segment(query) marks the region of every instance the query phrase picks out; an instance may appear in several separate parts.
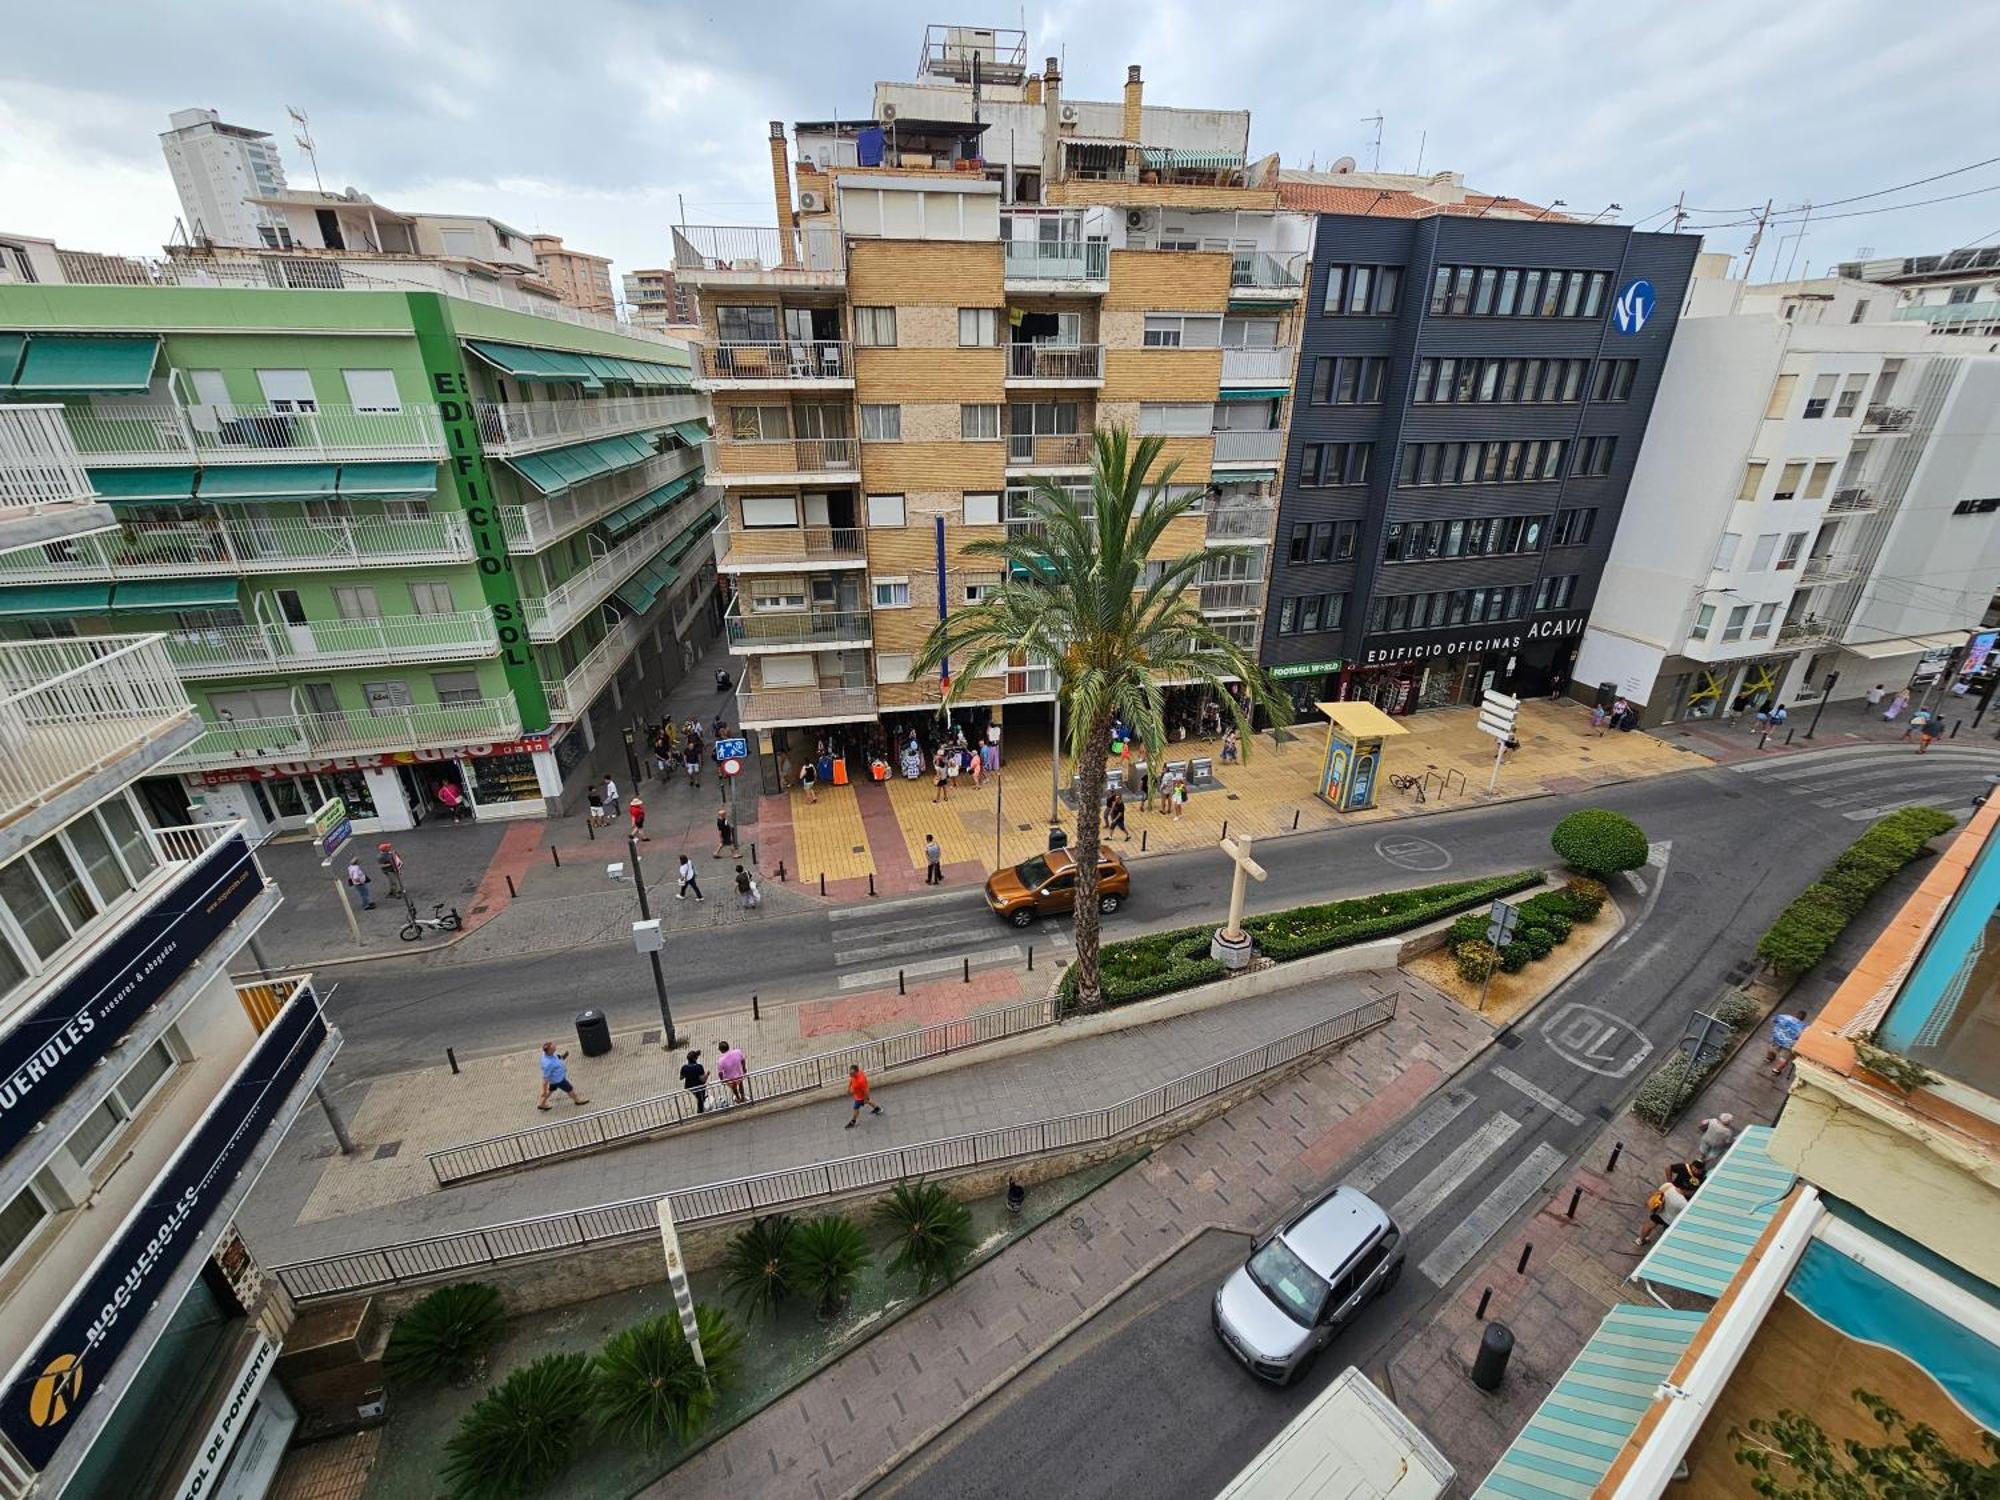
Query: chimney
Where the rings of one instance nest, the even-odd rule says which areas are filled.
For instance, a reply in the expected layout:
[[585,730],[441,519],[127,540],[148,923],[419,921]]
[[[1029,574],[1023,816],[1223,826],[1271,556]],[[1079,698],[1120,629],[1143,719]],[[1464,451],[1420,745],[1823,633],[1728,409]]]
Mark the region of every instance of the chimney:
[[1028,76],[1024,84],[1023,102],[1027,104],[1040,104],[1042,100],[1042,82],[1041,75],[1037,73]]
[[1051,56],[1046,59],[1043,75],[1042,100],[1044,108],[1042,175],[1044,187],[1059,180],[1062,158],[1059,142],[1061,130],[1061,67],[1059,57]]
[[797,265],[787,142],[782,121],[774,120],[769,125],[769,147],[772,185],[780,251],[780,264],[788,267]]
[[1143,85],[1140,65],[1128,65],[1123,101],[1123,139],[1135,142],[1141,141],[1141,126]]

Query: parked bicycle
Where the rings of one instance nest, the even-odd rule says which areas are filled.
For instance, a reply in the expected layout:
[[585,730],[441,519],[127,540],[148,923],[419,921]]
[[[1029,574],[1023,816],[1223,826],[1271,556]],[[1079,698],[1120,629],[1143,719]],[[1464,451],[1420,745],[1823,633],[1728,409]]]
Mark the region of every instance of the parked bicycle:
[[1427,800],[1424,782],[1421,777],[1401,774],[1393,774],[1388,778],[1392,789],[1403,792],[1414,792],[1417,801],[1422,804]]
[[408,920],[400,930],[399,936],[405,941],[416,941],[428,931],[456,932],[461,927],[461,917],[456,908],[447,909],[445,903],[440,902],[433,904],[433,914],[429,917],[420,917],[413,902],[405,896],[405,903]]

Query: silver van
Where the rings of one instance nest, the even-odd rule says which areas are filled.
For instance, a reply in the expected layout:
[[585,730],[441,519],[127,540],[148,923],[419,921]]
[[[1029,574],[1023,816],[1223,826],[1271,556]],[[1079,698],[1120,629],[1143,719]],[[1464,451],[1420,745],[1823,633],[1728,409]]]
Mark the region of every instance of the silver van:
[[1257,1241],[1245,1264],[1230,1275],[1213,1299],[1213,1322],[1224,1345],[1258,1377],[1280,1384],[1289,1383],[1371,1299],[1395,1284],[1404,1264],[1401,1232],[1388,1214],[1362,1191],[1337,1186]]

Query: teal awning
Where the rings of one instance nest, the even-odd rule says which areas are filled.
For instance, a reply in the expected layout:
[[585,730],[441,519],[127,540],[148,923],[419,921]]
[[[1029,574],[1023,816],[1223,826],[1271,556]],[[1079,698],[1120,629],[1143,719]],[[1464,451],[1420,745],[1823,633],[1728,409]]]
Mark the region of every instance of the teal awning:
[[93,488],[103,500],[111,504],[188,503],[194,498],[197,472],[193,467],[141,467],[114,469],[92,469],[90,473]]
[[659,554],[659,562],[676,563],[713,530],[720,517],[721,509],[719,505],[711,508],[704,516],[693,523]]
[[339,494],[350,497],[397,497],[426,496],[435,493],[439,481],[438,464],[432,461],[344,464],[340,466],[337,486]]
[[544,495],[557,493],[573,485],[627,468],[658,455],[656,444],[661,429],[645,434],[627,434],[507,459],[511,467]]
[[28,336],[26,352],[11,386],[18,392],[52,394],[103,392],[145,392],[149,387],[160,344],[158,336],[99,337],[35,333]]
[[1796,1181],[1794,1174],[1770,1160],[1767,1147],[1774,1130],[1767,1126],[1748,1126],[1627,1279],[1681,1288],[1717,1299],[1735,1276]]
[[19,333],[0,332],[0,389],[12,388],[27,342],[27,335]]
[[709,434],[707,424],[702,421],[690,419],[673,424],[671,430],[682,442],[691,447],[698,446],[707,440]]
[[703,471],[695,470],[653,490],[615,512],[602,523],[615,540],[677,502],[703,482]]
[[1270,479],[1269,468],[1254,468],[1252,469],[1216,469],[1211,472],[1210,481],[1215,484],[1248,483],[1261,483]]
[[643,568],[614,591],[615,597],[635,614],[644,614],[667,585]]
[[1589,1494],[1603,1480],[1654,1401],[1657,1387],[1674,1369],[1708,1316],[1705,1312],[1623,1305],[1614,1307],[1476,1491],[1473,1500],[1572,1500]]
[[336,494],[338,467],[330,464],[266,464],[208,468],[202,470],[198,491],[200,500],[218,503],[232,503],[268,499],[325,498]]
[[1243,156],[1238,153],[1150,148],[1142,148],[1140,154],[1144,166],[1155,168],[1175,168],[1193,170],[1224,170],[1241,169],[1245,164]]
[[195,578],[124,581],[117,583],[109,606],[116,612],[155,612],[189,608],[208,608],[238,605],[237,583],[234,579],[199,577]]
[[1291,394],[1289,387],[1279,386],[1275,387],[1224,387],[1220,389],[1218,399],[1225,402],[1265,401],[1285,398]]
[[485,340],[468,340],[467,345],[474,354],[505,373],[521,381],[575,382],[596,389],[602,384],[583,356],[566,351],[552,350]]
[[111,592],[110,583],[62,583],[0,586],[0,615],[45,616],[103,613],[108,609]]

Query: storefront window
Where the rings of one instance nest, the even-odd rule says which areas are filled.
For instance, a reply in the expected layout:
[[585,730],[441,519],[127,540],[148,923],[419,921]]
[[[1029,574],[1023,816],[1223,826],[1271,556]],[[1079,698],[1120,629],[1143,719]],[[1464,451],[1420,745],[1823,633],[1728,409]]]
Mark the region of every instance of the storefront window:
[[555,743],[554,753],[559,776],[565,780],[586,758],[589,748],[586,738],[580,727],[574,726]]
[[511,802],[539,798],[542,794],[531,754],[511,754],[475,758],[460,763],[471,772],[469,778],[474,802],[480,804]]
[[323,795],[320,800],[335,796],[342,799],[351,818],[377,817],[377,809],[365,775],[358,771],[332,772],[318,778]]

